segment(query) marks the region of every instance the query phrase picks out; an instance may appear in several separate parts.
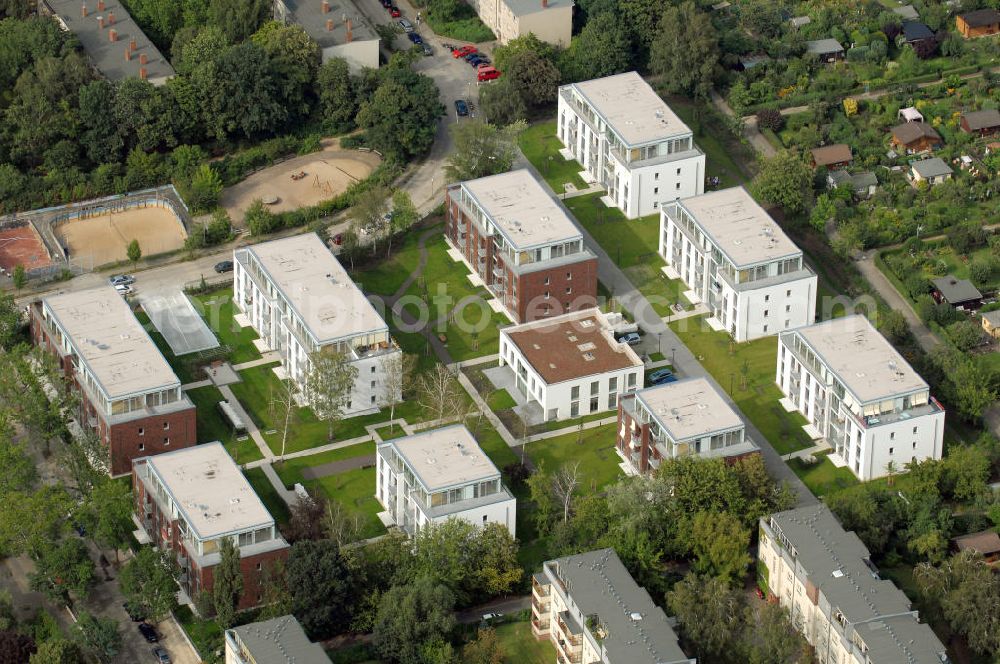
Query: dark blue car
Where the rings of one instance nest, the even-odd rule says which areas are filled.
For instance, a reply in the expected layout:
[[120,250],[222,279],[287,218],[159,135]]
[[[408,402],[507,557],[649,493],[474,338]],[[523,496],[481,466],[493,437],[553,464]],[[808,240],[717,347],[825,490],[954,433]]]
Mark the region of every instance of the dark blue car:
[[463,100],[455,100],[454,105],[456,110],[456,114],[461,117],[468,116],[469,110],[467,103]]
[[422,44],[423,41],[419,34],[415,33],[416,32],[407,33],[408,39],[414,44]]
[[652,372],[648,375],[648,380],[651,385],[659,385],[677,381],[676,377],[670,369],[659,369]]

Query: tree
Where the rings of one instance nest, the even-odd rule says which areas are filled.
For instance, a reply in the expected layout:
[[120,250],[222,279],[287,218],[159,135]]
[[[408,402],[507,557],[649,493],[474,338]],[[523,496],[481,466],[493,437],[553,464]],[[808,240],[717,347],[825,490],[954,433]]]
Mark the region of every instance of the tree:
[[118,629],[118,624],[115,620],[95,616],[86,611],[81,611],[76,624],[73,629],[74,638],[81,647],[103,664],[110,664],[115,661],[121,647],[121,635]]
[[497,522],[489,522],[478,529],[474,547],[476,566],[474,573],[475,587],[488,596],[496,596],[505,595],[513,591],[523,575],[523,570],[518,563],[518,547],[517,542],[504,524]]
[[451,181],[461,181],[475,179],[509,171],[518,153],[517,137],[526,127],[526,123],[519,121],[502,128],[486,123],[474,121],[453,124],[451,130],[454,146],[444,170]]
[[[531,49],[520,49],[506,56],[506,63],[501,70],[513,89],[518,91],[525,105],[529,107],[536,108],[551,104],[555,101],[561,76],[560,72],[551,57],[547,57],[537,50]],[[528,37],[538,40],[533,33],[529,33]],[[499,54],[495,56],[499,67]]]
[[286,571],[291,598],[291,611],[312,640],[326,639],[342,631],[348,621],[352,599],[351,573],[337,543],[331,540],[301,540],[292,546],[287,562]]
[[188,191],[188,203],[194,210],[210,210],[217,205],[223,188],[223,183],[220,175],[208,164],[203,164],[194,172]]
[[504,660],[504,653],[493,627],[478,630],[477,638],[464,646],[462,652],[462,661],[466,664],[502,664]]
[[316,79],[316,90],[319,101],[319,106],[325,127],[332,131],[342,130],[350,128],[353,124],[357,108],[354,86],[351,78],[347,61],[341,58],[331,58],[322,64],[318,71]]
[[213,583],[212,588],[213,600],[216,616],[216,621],[223,629],[227,629],[235,623],[237,609],[244,589],[244,583],[240,563],[240,554],[231,537],[223,537],[220,548],[220,561],[213,571]]
[[278,218],[267,208],[262,199],[257,198],[253,200],[244,215],[244,221],[251,234],[255,236],[263,235],[271,232],[276,229],[278,222]]
[[80,538],[70,537],[46,547],[35,559],[36,572],[30,575],[30,587],[37,592],[43,592],[50,600],[69,606],[72,602],[71,595],[80,598],[85,597],[95,579],[95,571],[93,562],[90,558],[85,544]]
[[690,572],[667,595],[667,604],[671,613],[676,616],[682,635],[687,643],[691,645],[700,661],[720,661],[728,651],[736,647],[739,637],[738,625],[741,618],[741,598],[738,591],[732,588],[723,579],[702,577]]
[[0,634],[0,664],[22,664],[32,659],[32,654],[36,652],[36,645],[34,639],[30,636],[13,629],[1,629]]
[[878,325],[879,331],[891,342],[898,343],[904,340],[909,332],[908,324],[904,315],[899,310],[891,310],[883,313],[879,318]]
[[650,56],[650,68],[657,74],[663,77],[669,89],[705,100],[709,98],[718,66],[719,51],[717,35],[708,14],[697,9],[693,1],[689,0],[678,6],[666,6],[651,45]]
[[781,130],[785,123],[784,117],[776,108],[765,108],[757,111],[756,115],[757,125],[758,129],[769,129],[776,132]]
[[57,638],[44,641],[38,645],[38,651],[30,656],[29,664],[77,664],[84,658],[76,643],[62,638]]
[[402,189],[398,189],[392,193],[392,212],[390,216],[390,229],[387,246],[386,257],[388,258],[391,254],[393,236],[406,232],[419,220],[419,212],[413,203],[409,193]]
[[813,661],[811,649],[808,643],[791,621],[787,609],[776,603],[764,602],[754,602],[744,609],[744,619],[746,626],[742,633],[741,644],[745,652],[745,661],[749,664],[807,664]]
[[131,607],[139,609],[141,614],[154,622],[158,622],[171,612],[177,605],[176,595],[177,591],[176,578],[179,571],[173,552],[166,550],[159,550],[149,546],[141,547],[134,557],[123,566],[119,575],[119,584],[122,592]]
[[19,338],[24,325],[21,310],[17,305],[12,294],[5,292],[0,292],[0,349],[11,350]]
[[535,506],[534,515],[536,527],[540,535],[546,535],[550,533],[554,522],[557,506],[551,490],[551,476],[545,472],[544,464],[540,464],[538,468],[528,478],[526,482],[529,490],[530,500]]
[[497,126],[502,126],[525,120],[527,116],[528,110],[520,89],[507,77],[502,77],[480,90],[480,106],[484,117]]
[[692,533],[694,546],[693,551],[695,558],[692,568],[696,573],[721,579],[731,585],[739,581],[751,560],[747,552],[750,542],[750,533],[737,518],[725,512],[700,512],[694,516]]
[[436,132],[438,118],[444,114],[444,108],[439,99],[439,92],[432,79],[400,65],[395,55],[393,60],[380,74],[381,81],[370,100],[363,101],[356,117],[358,126],[366,129],[366,136],[370,144],[378,150],[404,159],[425,154],[433,143]]
[[292,543],[302,540],[321,540],[325,534],[325,518],[327,511],[327,501],[321,497],[317,499],[309,496],[299,496],[298,500],[289,507],[290,515],[287,527],[282,529],[287,540]]
[[374,625],[374,644],[382,657],[404,664],[420,664],[419,652],[422,644],[436,640],[444,641],[454,627],[456,621],[453,612],[455,602],[453,594],[446,587],[426,578],[419,578],[411,584],[391,587],[382,597]]
[[432,421],[440,423],[451,420],[460,418],[465,414],[466,402],[466,396],[449,369],[441,364],[436,364],[434,368],[421,374],[417,380],[417,399],[418,403]]
[[[384,355],[380,360],[380,368],[381,392],[383,400],[380,406],[390,408],[390,421],[394,421],[395,407],[404,401],[406,395],[411,391],[417,366],[417,356],[407,353],[397,352]],[[390,431],[393,431],[394,423],[390,425]]]
[[609,13],[603,13],[589,20],[578,36],[572,40],[570,47],[562,55],[563,80],[586,80],[603,77],[628,70],[631,65],[631,49],[630,38],[620,18]]
[[27,284],[27,276],[25,268],[22,264],[17,264],[12,271],[12,282],[15,289],[19,291]]
[[4,496],[4,510],[0,511],[0,551],[7,555],[27,554],[37,559],[46,550],[59,540],[61,535],[67,531],[69,526],[67,515],[72,514],[74,503],[62,485],[43,485],[37,489],[26,491],[15,491]]
[[449,587],[459,603],[463,604],[510,592],[521,578],[522,570],[517,563],[517,544],[503,523],[487,523],[480,527],[462,519],[451,518],[441,523],[423,528],[414,540],[415,559],[414,564],[416,575],[427,578]]
[[378,240],[389,229],[386,220],[389,209],[389,189],[381,184],[364,190],[356,197],[349,213],[352,222],[352,227],[367,235],[371,241],[373,256],[377,248]]
[[942,564],[919,563],[914,569],[914,579],[924,600],[945,618],[954,631],[966,636],[969,647],[982,654],[1000,651],[1000,613],[996,609],[1000,600],[1000,577],[993,573],[980,554],[974,551],[968,550],[956,554]]
[[959,350],[964,352],[970,350],[979,344],[983,338],[982,330],[981,326],[969,320],[962,320],[951,324],[946,328],[948,336]]
[[563,523],[568,523],[573,503],[576,496],[576,492],[581,483],[579,473],[580,461],[576,460],[560,467],[552,478],[552,491],[556,502],[562,510]]
[[359,517],[356,513],[349,513],[339,501],[327,501],[322,526],[327,537],[339,546],[343,546],[358,539],[363,528]]
[[309,358],[309,368],[306,378],[306,395],[317,416],[322,419],[326,419],[328,424],[328,440],[332,441],[334,437],[334,426],[349,406],[354,385],[358,375],[358,368],[352,363],[346,354],[335,351],[321,350],[311,354]]
[[292,425],[297,419],[298,409],[296,402],[297,389],[293,380],[290,376],[279,381],[279,385],[271,388],[269,407],[272,417],[281,424],[281,452],[279,456],[279,460],[284,458],[287,443],[288,435]]
[[320,64],[320,47],[300,25],[286,25],[278,21],[269,21],[252,36],[251,41],[260,47],[268,57],[271,71],[280,89],[280,95],[285,105],[294,115],[303,116],[309,112],[308,96],[315,81]]
[[221,29],[231,43],[239,42],[251,36],[262,25],[272,6],[265,0],[209,0],[209,15],[211,24]]
[[812,199],[812,174],[809,168],[798,154],[784,150],[769,158],[765,158],[760,171],[754,179],[752,189],[754,196],[766,204],[780,206],[791,214],[798,214],[808,209]]
[[83,517],[95,541],[101,545],[115,549],[116,562],[119,558],[119,550],[128,547],[134,528],[132,518],[134,505],[132,492],[128,485],[104,477],[92,489],[86,499]]
[[142,258],[142,251],[137,239],[132,239],[127,246],[126,253],[128,259],[134,266]]

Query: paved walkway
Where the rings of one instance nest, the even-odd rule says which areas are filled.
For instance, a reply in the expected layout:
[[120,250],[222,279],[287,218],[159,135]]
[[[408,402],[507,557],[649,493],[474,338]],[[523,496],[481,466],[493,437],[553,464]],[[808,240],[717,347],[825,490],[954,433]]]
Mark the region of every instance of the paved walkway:
[[261,358],[234,365],[231,367],[237,372],[256,367],[270,364],[281,361],[281,357],[279,353],[271,350],[270,352],[264,353]]
[[315,466],[307,467],[302,469],[302,476],[306,479],[317,479],[373,465],[375,464],[375,454],[367,454],[342,460],[325,463]]
[[253,440],[257,446],[265,461],[269,461],[273,459],[274,455],[264,439],[258,428],[252,419],[228,385],[218,387],[223,396],[243,422],[248,434]]
[[941,342],[919,317],[908,301],[899,293],[895,287],[876,265],[874,260],[875,250],[866,253],[859,259],[855,260],[856,265],[861,273],[878,294],[884,299],[891,309],[898,311],[903,314],[914,336],[923,350],[928,353]]
[[181,389],[185,391],[190,390],[211,386],[213,384],[211,380],[206,379],[204,380],[196,381],[182,385]]
[[290,508],[298,502],[298,496],[295,491],[287,488],[284,483],[277,474],[270,462],[263,462],[260,466],[271,483],[279,495]]

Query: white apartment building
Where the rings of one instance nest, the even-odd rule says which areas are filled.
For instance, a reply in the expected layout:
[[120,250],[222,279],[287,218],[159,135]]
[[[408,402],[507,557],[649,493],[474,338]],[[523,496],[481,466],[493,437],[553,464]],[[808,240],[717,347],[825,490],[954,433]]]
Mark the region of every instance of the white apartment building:
[[322,351],[346,353],[358,371],[350,401],[344,415],[348,417],[374,411],[388,403],[395,389],[397,398],[400,385],[387,374],[386,363],[390,356],[401,351],[391,337],[386,323],[315,232],[239,248],[234,251],[234,304],[247,318],[266,346],[280,352],[287,375],[303,390],[310,367],[310,354]]
[[574,663],[587,664],[695,664],[696,660],[685,655],[663,610],[655,605],[647,591],[635,582],[613,549],[607,548],[544,562],[540,572],[532,576],[532,633],[539,640],[550,639],[557,652],[556,664]]
[[703,458],[726,457],[730,458],[746,456],[760,450],[746,434],[744,422],[715,386],[705,378],[696,377],[641,389],[620,399],[617,441],[617,451],[631,474],[640,474],[658,468],[663,459],[672,459],[694,454]]
[[500,523],[514,536],[516,531],[516,500],[502,483],[501,474],[466,427],[460,423],[384,442],[378,446],[376,496],[394,523],[412,536],[429,524],[437,524],[452,518],[462,519],[473,524]]
[[735,187],[665,204],[661,212],[659,253],[711,313],[710,324],[717,329],[725,330],[739,343],[812,323],[815,315],[818,277],[805,265],[802,252],[743,187]]
[[706,157],[694,143],[693,133],[687,126],[635,71],[563,86],[559,88],[557,134],[564,146],[583,167],[587,179],[606,187],[608,203],[618,208],[630,219],[656,213],[664,203],[701,194],[704,190]]
[[866,548],[855,533],[845,531],[827,506],[817,505],[788,511],[761,518],[759,523],[758,584],[789,611],[792,622],[814,648],[819,664],[940,664],[948,662],[945,647],[927,624],[921,623],[908,598],[890,581],[881,578]]
[[545,421],[558,420],[617,409],[619,397],[640,387],[643,379],[643,362],[630,346],[616,340],[611,326],[598,308],[593,308],[540,321],[505,327],[500,330],[499,366],[509,366],[513,373],[516,388],[525,398],[528,404],[535,403],[540,407]]
[[225,631],[225,664],[329,664],[330,660],[320,644],[310,642],[299,622],[292,614],[232,628]]
[[787,401],[786,407],[800,411],[834,449],[831,459],[835,464],[848,466],[862,481],[885,476],[890,463],[900,472],[908,462],[942,457],[945,410],[931,395],[927,384],[864,316],[852,315],[826,321],[779,335],[776,381]]
[[494,32],[498,43],[506,44],[513,39],[533,33],[541,41],[565,48],[569,46],[572,32],[572,19],[574,2],[570,0],[472,0],[468,3],[475,9],[480,19]]

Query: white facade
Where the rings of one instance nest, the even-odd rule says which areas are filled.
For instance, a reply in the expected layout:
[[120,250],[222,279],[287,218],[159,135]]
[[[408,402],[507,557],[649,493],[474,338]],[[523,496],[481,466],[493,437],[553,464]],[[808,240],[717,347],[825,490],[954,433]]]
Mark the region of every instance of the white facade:
[[428,525],[456,518],[481,526],[487,523],[502,523],[514,537],[516,530],[516,500],[503,485],[500,472],[481,449],[473,436],[464,425],[453,425],[386,442],[378,446],[376,489],[375,495],[395,524],[413,536]]
[[387,367],[401,351],[390,336],[387,325],[339,263],[315,234],[306,234],[245,247],[234,251],[234,307],[246,316],[267,347],[280,352],[286,374],[304,391],[312,353],[327,350],[346,353],[358,371],[345,417],[373,412],[398,398],[400,387]]
[[562,143],[583,167],[589,179],[605,187],[610,201],[630,219],[656,213],[664,203],[701,194],[704,190],[705,156],[694,143],[692,132],[635,71],[599,79],[562,86],[559,91],[557,135]]
[[513,39],[533,33],[541,41],[565,48],[569,46],[572,31],[573,0],[471,0],[469,3],[476,11],[483,23],[493,31],[499,44],[505,44]]
[[660,255],[702,302],[706,304],[718,328],[726,330],[735,340],[740,342],[774,334],[814,322],[818,281],[816,275],[805,265],[802,253],[787,237],[777,224],[741,187],[708,193],[682,201],[665,204],[661,212],[659,246]]
[[863,316],[853,315],[820,323],[779,335],[776,381],[790,405],[803,414],[832,446],[834,462],[848,467],[862,480],[872,479],[903,470],[908,462],[942,457],[945,411],[930,394],[928,386]]
[[517,389],[529,403],[534,402],[540,406],[546,421],[568,419],[599,412],[617,410],[619,396],[641,387],[643,378],[643,362],[629,346],[616,340],[612,329],[600,311],[595,308],[530,323],[500,329],[499,366],[509,366],[513,372]]

